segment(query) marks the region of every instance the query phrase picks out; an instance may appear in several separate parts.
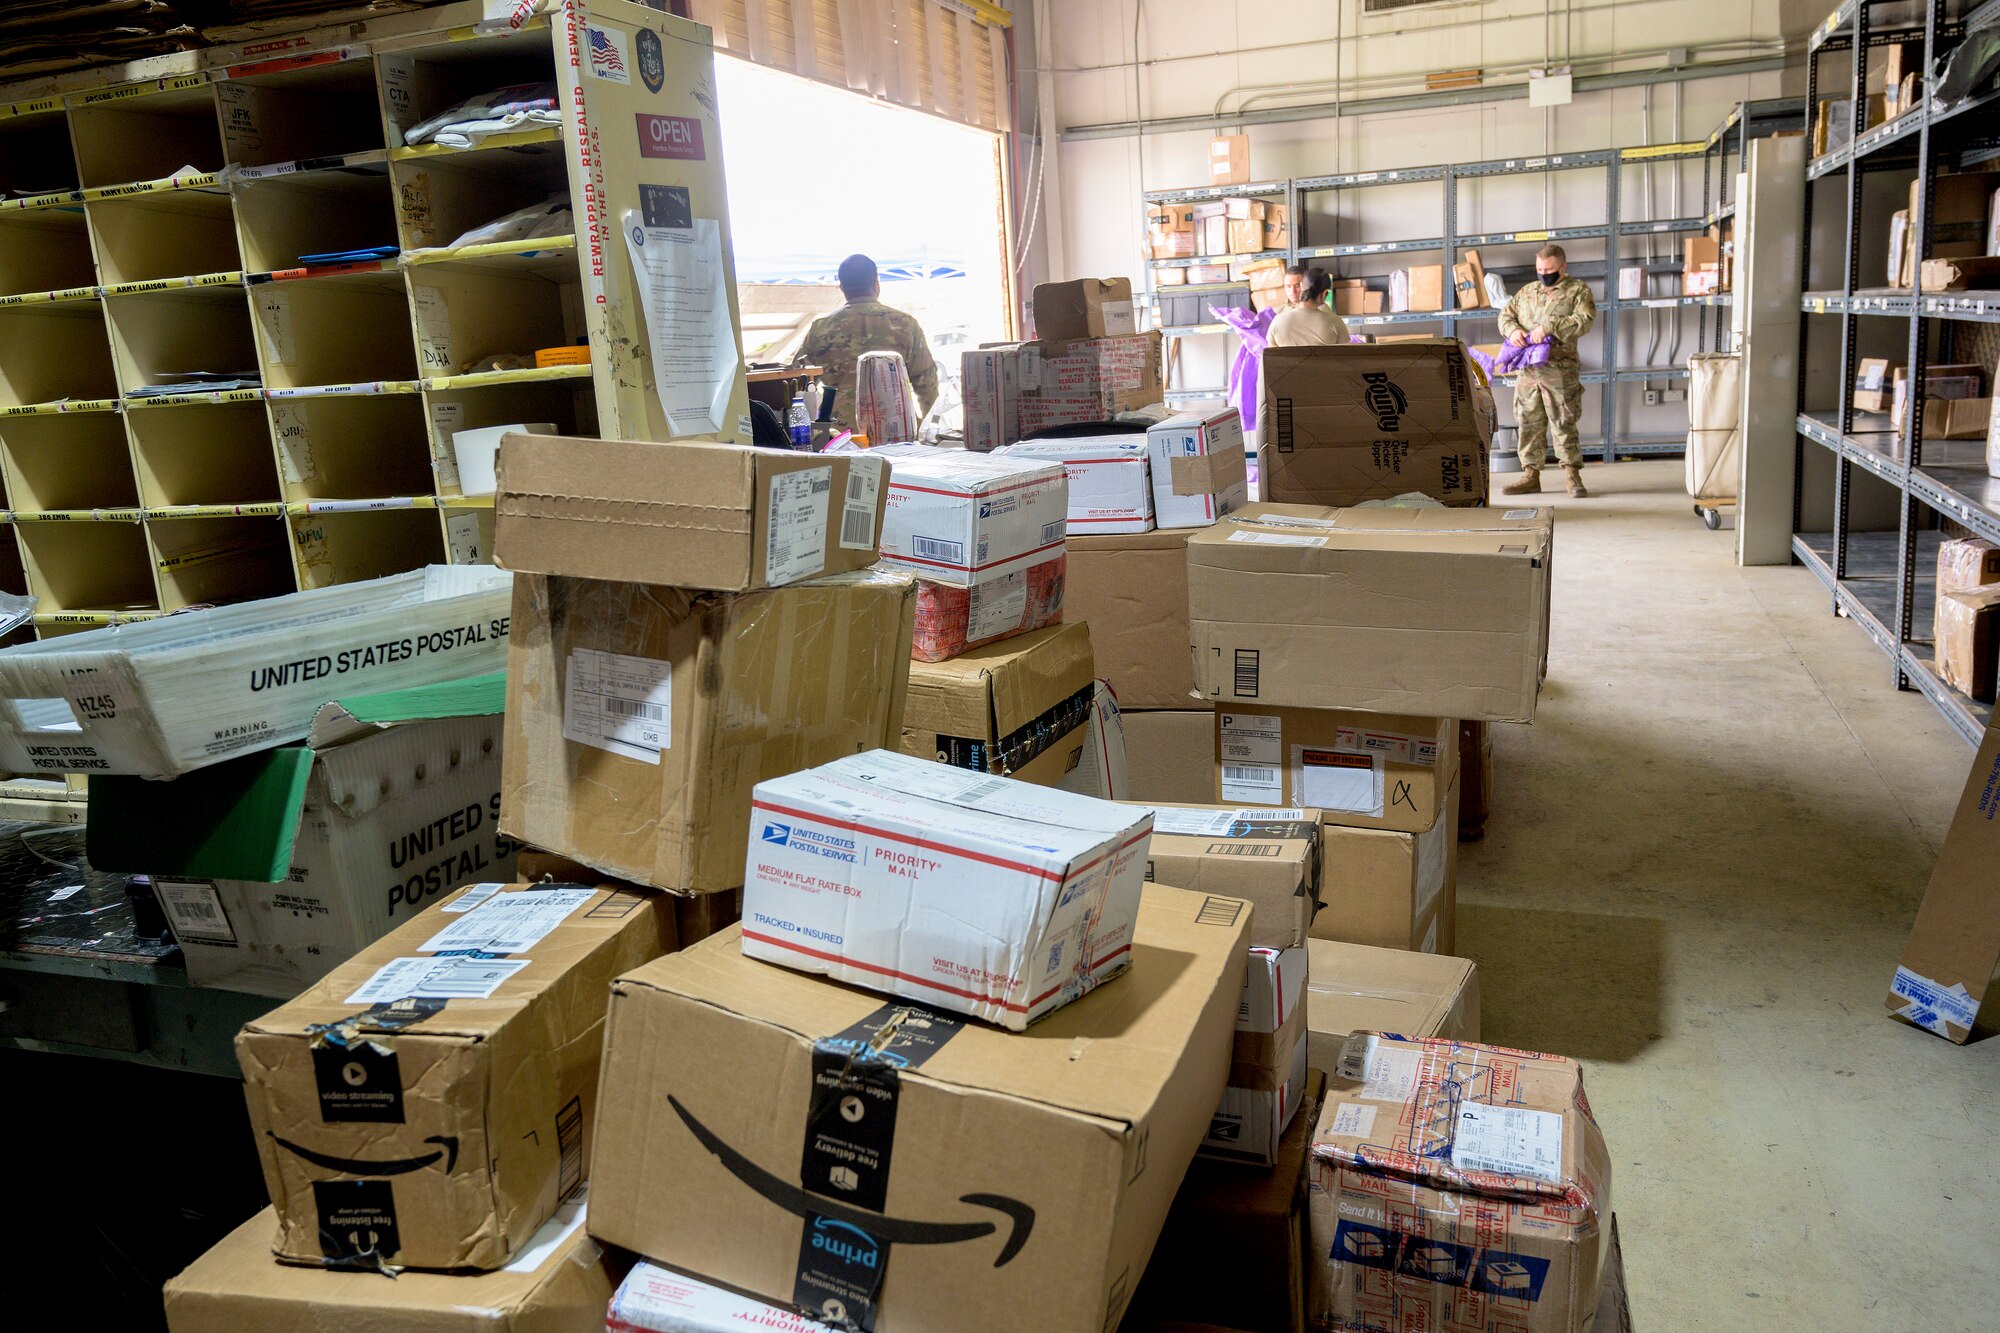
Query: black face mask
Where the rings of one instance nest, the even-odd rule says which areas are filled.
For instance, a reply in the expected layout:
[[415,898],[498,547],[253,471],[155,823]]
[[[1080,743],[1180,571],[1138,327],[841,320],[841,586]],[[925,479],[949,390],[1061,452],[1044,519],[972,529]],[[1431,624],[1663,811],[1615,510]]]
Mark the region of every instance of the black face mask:
[[1561,281],[1563,276],[1559,271],[1554,273],[1541,273],[1537,275],[1542,285],[1552,287]]

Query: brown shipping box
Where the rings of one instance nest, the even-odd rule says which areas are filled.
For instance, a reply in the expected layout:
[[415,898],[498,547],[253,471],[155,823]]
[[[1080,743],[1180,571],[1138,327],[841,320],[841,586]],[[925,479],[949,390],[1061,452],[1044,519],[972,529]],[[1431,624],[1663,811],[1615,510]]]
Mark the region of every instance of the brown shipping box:
[[1890,1014],[1961,1045],[1970,1038],[2000,959],[2000,897],[1994,894],[1994,867],[2000,864],[2000,725],[1989,726],[1974,759],[1956,811],[1885,1001]]
[[[969,1310],[982,1327],[1089,1333],[1116,1327],[1225,1085],[1244,976],[1250,914],[1243,903],[1148,884],[1143,891],[1129,970],[1021,1034],[936,1014],[743,957],[734,930],[619,979],[613,989],[589,1228],[599,1238],[768,1300],[820,1311],[839,1310],[882,1333],[927,1333],[966,1326]],[[811,1119],[815,1103],[844,1113]]]
[[912,662],[909,667],[909,691],[899,746],[901,753],[1050,786],[1073,766],[1082,743],[1094,680],[1092,638],[1088,626],[1068,623],[987,644],[938,663]]
[[1459,837],[1461,841],[1473,841],[1483,836],[1485,822],[1490,812],[1495,772],[1492,725],[1488,721],[1460,721],[1458,742],[1460,776]]
[[1445,288],[1444,269],[1442,265],[1418,265],[1404,270],[1407,284],[1407,303],[1400,309],[1412,312],[1442,311],[1445,307],[1444,292]]
[[632,881],[678,892],[716,892],[740,887],[748,841],[750,795],[755,783],[876,747],[893,749],[900,734],[914,621],[916,582],[907,574],[877,569],[817,579],[754,594],[702,595],[669,588],[533,575],[515,579],[500,823],[503,833]]
[[490,894],[476,885],[440,902],[374,943],[295,999],[243,1027],[234,1042],[267,1187],[280,1223],[270,1247],[289,1260],[340,1266],[491,1269],[503,1266],[582,1184],[591,1143],[605,1015],[612,978],[676,948],[671,900],[626,886],[521,885]]
[[1330,822],[1352,827],[1386,828],[1416,833],[1433,827],[1457,767],[1456,723],[1451,720],[1333,710],[1265,708],[1241,704],[1215,710],[1215,800],[1226,804],[1316,807]]
[[1939,547],[1936,579],[1938,592],[1959,591],[2000,583],[2000,546],[1980,538],[1969,537],[1942,541]]
[[1996,671],[2000,671],[2000,588],[2000,586],[1938,594],[1934,616],[1935,658],[1939,673],[1947,684],[1976,701],[1993,702],[1996,691]]
[[1251,902],[1253,910],[1250,944],[1258,948],[1285,950],[1304,944],[1319,896],[1322,861],[1319,812],[1271,811],[1203,805],[1166,805],[1146,801],[1156,812],[1146,871],[1147,880]]
[[1210,145],[1210,185],[1238,185],[1251,183],[1250,146],[1247,134],[1212,137]]
[[1427,338],[1394,343],[1266,349],[1262,369],[1263,445],[1260,456],[1260,497],[1270,502],[1344,506],[1418,491],[1450,507],[1482,505],[1488,497],[1487,457],[1493,422],[1472,390],[1469,364],[1457,339]]
[[1150,803],[1205,804],[1213,797],[1213,723],[1210,708],[1122,712],[1131,800]]
[[730,592],[780,586],[813,576],[861,569],[876,562],[887,490],[885,461],[864,455],[819,455],[706,442],[661,444],[520,434],[503,438],[494,509],[494,559],[509,570]]
[[1358,285],[1350,287],[1336,287],[1332,294],[1336,313],[1343,315],[1379,314],[1384,312],[1385,294],[1382,290],[1371,290]]
[[1135,336],[1063,341],[1047,339],[1023,346],[1016,372],[1018,427],[1023,436],[1062,425],[1102,420],[1160,402],[1161,333],[1155,330]]
[[1311,1068],[1332,1075],[1346,1038],[1354,1032],[1388,1032],[1410,1037],[1440,1037],[1464,1042],[1479,1039],[1479,989],[1476,963],[1460,958],[1311,938],[1306,1001],[1308,1061]]
[[1037,284],[1033,290],[1033,311],[1037,336],[1046,340],[1092,339],[1132,335],[1135,330],[1131,280],[1121,277],[1104,279],[1087,279]]
[[487,1273],[436,1274],[406,1269],[392,1280],[377,1274],[309,1270],[273,1262],[269,1239],[277,1224],[275,1212],[268,1208],[240,1226],[165,1285],[165,1312],[170,1333],[325,1333],[337,1329],[361,1333],[591,1333],[603,1327],[604,1311],[630,1263],[591,1238],[585,1231],[582,1198],[567,1204],[533,1237],[515,1266]]
[[2000,255],[1951,259],[1925,259],[1920,266],[1920,288],[1925,292],[1989,289],[2000,286]]
[[1187,709],[1196,703],[1188,643],[1186,528],[1125,535],[1069,537],[1064,596],[1064,620],[1087,625],[1099,676],[1108,680],[1122,710]]
[[1189,611],[1197,692],[1218,704],[1357,710],[1409,716],[1532,722],[1548,643],[1553,509],[1332,509],[1253,503],[1189,537]]
[[1853,406],[1856,411],[1888,412],[1893,404],[1895,379],[1905,371],[1904,363],[1884,358],[1862,358],[1857,362],[1853,392]]
[[1433,953],[1449,953],[1455,947],[1456,787],[1448,790],[1447,807],[1430,830],[1418,834],[1324,824],[1321,904],[1309,931],[1314,938]]
[[1609,1239],[1612,1172],[1604,1139],[1590,1111],[1577,1061],[1450,1040],[1356,1037],[1329,1083],[1308,1167],[1314,1319],[1320,1326],[1490,1333],[1570,1333],[1592,1327],[1599,1302]]

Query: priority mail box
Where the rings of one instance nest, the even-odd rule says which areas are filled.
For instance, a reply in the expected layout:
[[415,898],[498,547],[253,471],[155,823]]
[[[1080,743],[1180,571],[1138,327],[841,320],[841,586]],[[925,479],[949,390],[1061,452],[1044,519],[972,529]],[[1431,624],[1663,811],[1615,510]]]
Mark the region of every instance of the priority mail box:
[[738,1333],[745,1328],[770,1329],[785,1333],[835,1333],[831,1327],[820,1321],[643,1260],[635,1265],[613,1296],[604,1323],[606,1333]]
[[522,574],[516,588],[517,637],[510,658],[501,815],[503,833],[625,879],[678,892],[720,892],[740,887],[752,789],[759,780],[894,742],[900,732],[914,617],[915,582],[906,573],[880,569],[830,576],[750,594],[708,594],[644,585]]
[[462,884],[512,878],[516,847],[498,834],[505,681],[499,672],[471,679],[341,700],[321,707],[304,745],[277,747],[216,764],[165,783],[113,776],[92,777],[87,835],[90,863],[99,870],[149,875],[194,983],[284,998],[294,995],[394,926]]
[[968,650],[1058,624],[1063,618],[1067,560],[1062,544],[1029,565],[976,573],[968,586],[918,577],[911,657],[916,662],[935,663],[961,656]]
[[1086,624],[1062,624],[976,648],[943,662],[912,662],[900,751],[964,769],[1040,782],[1039,762],[1088,719],[1094,685],[1092,634]]
[[1324,823],[1321,904],[1308,931],[1316,938],[1432,953],[1450,950],[1455,945],[1456,786],[1447,790],[1446,806],[1430,829],[1418,834]]
[[869,452],[889,460],[892,470],[881,542],[882,558],[935,582],[963,587],[1027,569],[1062,550],[1067,520],[1067,479],[1061,463],[1003,455],[997,457],[912,444],[881,447]]
[[614,983],[590,1222],[594,1235],[679,1269],[823,1317],[835,1312],[885,1333],[925,1333],[967,1326],[969,1310],[983,1327],[1098,1333],[1118,1322],[1225,1082],[1248,937],[1242,904],[1149,884],[1140,898],[1130,974],[1053,1013],[1025,1037],[745,958],[733,930],[629,974]]
[[708,442],[655,443],[515,434],[504,437],[499,456],[499,482],[494,504],[496,562],[510,570],[720,591],[747,591],[865,567],[876,562],[888,464],[873,454],[812,454]]
[[1597,1309],[1609,1240],[1611,1172],[1606,1146],[1584,1095],[1582,1070],[1574,1060],[1469,1043],[1358,1035],[1347,1043],[1322,1105],[1308,1170],[1312,1244],[1318,1260],[1313,1278],[1313,1317],[1322,1326],[1492,1333],[1565,1333],[1590,1327]]
[[[1308,949],[1302,945],[1284,949],[1251,947],[1247,963],[1243,998],[1238,1013],[1234,1060],[1240,1064],[1278,1068],[1289,1058],[1292,1028],[1303,1020],[1309,961]],[[1267,1040],[1283,1035],[1286,1040]]]
[[759,784],[752,803],[754,833],[744,871],[743,950],[753,957],[976,1017],[1019,1031],[1128,968],[1151,818],[1145,811],[880,750]]
[[1331,823],[1422,832],[1434,825],[1457,768],[1457,725],[1453,720],[1336,710],[1263,708],[1235,705],[1215,710],[1217,798],[1226,803],[1316,808]]
[[998,452],[1007,456],[1061,462],[1068,480],[1067,532],[1077,534],[1146,532],[1154,527],[1154,498],[1146,435],[1022,441]]
[[1479,992],[1477,966],[1470,960],[1397,948],[1381,948],[1314,938],[1308,941],[1309,963],[1305,997],[1309,1065],[1331,1077],[1348,1036],[1357,1032],[1388,1032],[1410,1037],[1439,1037],[1468,1043],[1479,1039]]
[[320,1271],[273,1262],[269,1238],[278,1222],[273,1208],[258,1213],[165,1284],[165,1315],[171,1333],[321,1333],[336,1328],[375,1333],[551,1333],[555,1330],[596,1330],[629,1261],[592,1239],[585,1230],[586,1202],[580,1196],[565,1204],[529,1239],[514,1262],[490,1273],[442,1274],[405,1270],[391,1280],[375,1274]]
[[1275,1162],[1282,1137],[1301,1104],[1308,1073],[1302,1014],[1286,1031],[1279,1034],[1279,1064],[1248,1066],[1241,1062],[1232,1063],[1230,1077],[1199,1150],[1203,1155],[1268,1167]]
[[510,575],[477,566],[430,566],[421,571],[93,630],[0,650],[0,772],[21,775],[74,772],[167,779],[241,753],[304,740],[319,706],[337,696],[399,689],[501,669],[507,649]]
[[1201,527],[1248,502],[1247,457],[1244,452],[1241,414],[1234,407],[1208,415],[1180,413],[1149,428],[1145,436],[1151,457],[1155,517],[1159,528]]
[[1271,502],[1344,506],[1417,491],[1451,507],[1482,506],[1487,498],[1487,458],[1493,423],[1489,412],[1474,391],[1468,362],[1457,339],[1427,338],[1386,343],[1266,349],[1262,365],[1262,449],[1260,459],[1260,498]]
[[1186,530],[1167,530],[1114,536],[1070,536],[1067,545],[1068,566],[1064,593],[1066,621],[1087,626],[1095,654],[1097,674],[1109,681],[1123,710],[1187,709],[1195,703],[1188,645]]
[[1970,1040],[2000,957],[2000,907],[1993,895],[1993,867],[2000,862],[2000,727],[1989,726],[1976,754],[1908,940],[1890,984],[1886,1005],[1891,1015],[1960,1045]]
[[1191,711],[1126,711],[1122,716],[1130,782],[1129,799],[1150,803],[1205,804],[1213,798],[1213,724],[1210,709]]
[[468,888],[420,914],[338,967],[299,997],[245,1026],[235,1039],[251,1120],[279,1226],[270,1246],[283,1259],[338,1267],[501,1268],[583,1183],[595,1111],[603,1024],[612,978],[676,947],[671,899],[625,886],[545,884]]
[[1093,339],[1133,335],[1135,327],[1131,280],[1122,278],[1086,279],[1038,284],[1033,288],[1032,303],[1037,338],[1048,340]]
[[1190,889],[1243,899],[1253,905],[1252,943],[1258,947],[1284,951],[1304,943],[1319,895],[1321,868],[1321,830],[1318,810],[1175,805],[1146,802],[1154,811],[1153,835],[1149,845],[1147,879]]
[[1189,608],[1197,690],[1217,704],[1346,709],[1408,716],[1532,722],[1547,645],[1553,510],[1330,509],[1256,503],[1189,537]]

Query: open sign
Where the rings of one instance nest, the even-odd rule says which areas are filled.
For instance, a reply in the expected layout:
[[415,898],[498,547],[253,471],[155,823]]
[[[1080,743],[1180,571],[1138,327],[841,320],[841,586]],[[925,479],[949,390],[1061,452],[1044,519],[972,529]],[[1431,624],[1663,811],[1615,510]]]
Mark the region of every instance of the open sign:
[[702,124],[691,118],[640,113],[636,116],[639,145],[642,157],[687,160],[706,160]]

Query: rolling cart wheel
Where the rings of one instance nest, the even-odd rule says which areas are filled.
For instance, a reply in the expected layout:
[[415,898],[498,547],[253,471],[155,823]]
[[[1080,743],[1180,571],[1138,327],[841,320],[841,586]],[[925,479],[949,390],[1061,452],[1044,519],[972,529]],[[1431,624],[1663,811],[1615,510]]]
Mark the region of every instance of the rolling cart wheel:
[[1720,529],[1720,508],[1705,508],[1697,505],[1695,508],[1707,528],[1712,531]]

